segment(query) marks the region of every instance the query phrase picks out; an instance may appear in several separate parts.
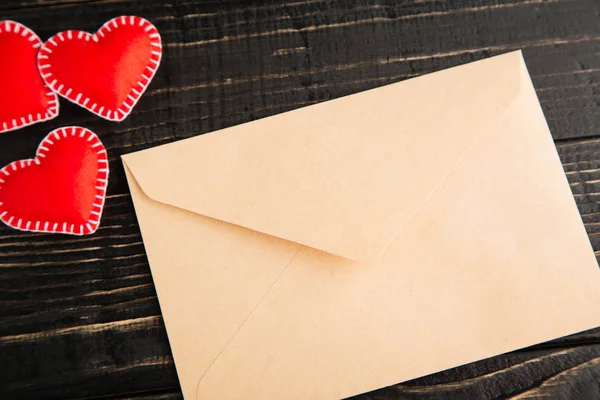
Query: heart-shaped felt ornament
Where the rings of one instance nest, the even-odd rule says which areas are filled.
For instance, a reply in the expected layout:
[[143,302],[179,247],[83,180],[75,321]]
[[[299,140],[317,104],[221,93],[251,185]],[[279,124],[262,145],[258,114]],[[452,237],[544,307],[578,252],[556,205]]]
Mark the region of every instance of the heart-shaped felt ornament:
[[13,21],[0,21],[0,56],[1,60],[0,71],[0,87],[3,93],[0,97],[0,132],[9,131],[54,118],[58,115],[59,105],[57,96],[46,86],[38,71],[37,64],[37,55],[42,43],[38,36],[28,28],[21,24]]
[[69,100],[108,120],[121,121],[127,117],[152,79],[160,63],[162,52],[161,38],[155,26],[146,20],[136,16],[122,16],[113,19],[104,24],[96,34],[92,34],[78,30],[61,32],[50,38],[42,47],[38,55],[38,68],[44,80],[52,90]]
[[39,145],[35,158],[13,162],[0,170],[0,220],[12,228],[26,231],[60,233],[78,235],[93,234],[98,228],[103,208],[108,178],[108,163],[106,150],[97,136],[87,129],[73,126],[60,128],[51,132]]

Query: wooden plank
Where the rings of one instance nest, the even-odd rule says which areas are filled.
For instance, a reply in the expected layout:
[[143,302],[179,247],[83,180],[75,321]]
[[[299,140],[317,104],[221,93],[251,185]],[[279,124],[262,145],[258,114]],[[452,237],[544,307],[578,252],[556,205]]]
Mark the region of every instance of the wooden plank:
[[[311,0],[291,3],[287,6],[253,4],[241,6],[233,2],[221,7],[213,3],[182,1],[173,3],[119,1],[115,2],[63,3],[54,7],[13,9],[3,12],[3,16],[27,24],[44,38],[66,27],[94,30],[114,15],[137,13],[154,21],[162,33],[166,47],[165,58],[154,83],[128,120],[121,124],[106,124],[85,111],[64,102],[60,118],[53,122],[83,124],[109,136],[116,142],[135,146],[117,152],[149,146],[168,140],[186,137],[363,90],[519,48],[523,50],[556,139],[594,136],[600,118],[595,100],[600,74],[600,62],[595,55],[600,47],[600,36],[594,13],[600,6],[595,0],[532,0],[489,5],[473,1],[452,5],[445,2],[430,1],[411,4],[368,0],[349,2]],[[145,130],[143,144],[135,140]],[[40,124],[29,131],[40,132]],[[0,146],[8,141],[1,135]]]
[[45,8],[81,5],[85,3],[97,3],[120,2],[133,1],[131,0],[4,0],[0,6],[0,11],[13,10],[23,10],[29,8],[39,10]]
[[[17,131],[0,134],[0,165],[31,156],[43,136],[57,126],[80,124],[97,132],[108,148],[111,165],[109,196],[101,227],[96,235],[82,238],[22,233],[0,226],[0,399],[77,398],[114,395],[124,399],[180,399],[177,379],[143,247],[119,158],[122,154],[263,117],[522,47],[555,139],[570,139],[557,145],[594,249],[600,254],[600,139],[595,139],[600,118],[596,97],[600,80],[600,35],[597,18],[600,6],[596,0],[538,0],[487,2],[478,1],[448,2],[439,1],[399,2],[388,0],[304,0],[287,3],[192,1],[159,2],[60,0],[5,0],[0,6],[0,16],[25,23],[45,38],[67,27],[93,31],[115,15],[134,14],[148,18],[158,26],[165,42],[165,58],[156,78],[129,118],[121,123],[106,122],[63,100],[59,119]],[[572,398],[581,395],[598,399],[600,328],[529,349],[458,368],[371,394],[365,398],[490,398],[507,396]]]
[[161,317],[152,316],[102,323],[85,323],[66,329],[49,329],[41,333],[7,336],[0,340],[0,353],[3,364],[0,382],[1,399],[35,399],[46,398],[57,399],[91,397],[156,389],[178,388],[178,383]]

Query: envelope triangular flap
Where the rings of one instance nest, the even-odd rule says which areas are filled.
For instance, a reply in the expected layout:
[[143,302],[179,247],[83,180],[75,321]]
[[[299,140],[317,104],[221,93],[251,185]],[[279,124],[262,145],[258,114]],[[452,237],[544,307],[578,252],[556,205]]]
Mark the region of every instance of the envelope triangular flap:
[[358,261],[374,259],[384,251],[403,227],[477,141],[501,116],[518,95],[524,63],[520,52],[514,52],[438,72],[222,130],[124,156],[124,160],[142,189],[153,200]]

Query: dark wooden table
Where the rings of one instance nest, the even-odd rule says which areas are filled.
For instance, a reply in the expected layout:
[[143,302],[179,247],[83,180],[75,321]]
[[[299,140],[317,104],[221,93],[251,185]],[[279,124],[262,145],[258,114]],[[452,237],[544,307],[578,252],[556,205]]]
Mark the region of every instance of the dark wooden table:
[[[516,49],[522,49],[594,248],[600,251],[600,39],[600,4],[599,0],[453,1],[431,0],[292,0],[286,3],[253,1],[1,0],[0,18],[20,21],[36,31],[43,40],[62,29],[97,30],[103,22],[117,15],[136,14],[151,20],[159,28],[165,45],[163,62],[150,88],[128,119],[121,123],[107,122],[63,100],[59,119],[0,135],[0,165],[32,156],[40,140],[54,127],[77,124],[97,132],[108,149],[111,166],[110,186],[101,228],[94,236],[82,237],[23,233],[0,226],[0,399],[74,399],[104,397],[112,399],[181,399],[179,386],[145,253],[119,155],[196,135]],[[543,396],[560,399],[600,399],[600,328],[366,394],[363,399],[535,398]]]

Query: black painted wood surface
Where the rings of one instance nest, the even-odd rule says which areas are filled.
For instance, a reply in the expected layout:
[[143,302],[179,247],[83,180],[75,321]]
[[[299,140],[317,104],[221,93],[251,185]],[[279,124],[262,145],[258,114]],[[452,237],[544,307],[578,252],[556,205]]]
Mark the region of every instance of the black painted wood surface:
[[[422,0],[291,0],[287,2],[238,1],[4,0],[0,3],[0,18],[23,22],[45,39],[62,29],[95,30],[114,15],[133,14],[148,18],[160,29],[164,44],[164,60],[152,84],[128,119],[121,123],[107,122],[63,100],[59,119],[0,135],[0,165],[31,156],[46,133],[56,127],[73,124],[85,126],[98,134],[108,148],[111,170],[108,198],[101,228],[95,235],[81,238],[19,232],[0,226],[0,399],[75,399],[105,396],[112,399],[181,399],[178,381],[119,155],[192,136],[501,53],[522,48],[595,251],[600,252],[600,2],[592,0],[460,1]],[[361,399],[469,399],[524,398],[600,399],[600,328],[566,338],[453,369],[364,395]]]

